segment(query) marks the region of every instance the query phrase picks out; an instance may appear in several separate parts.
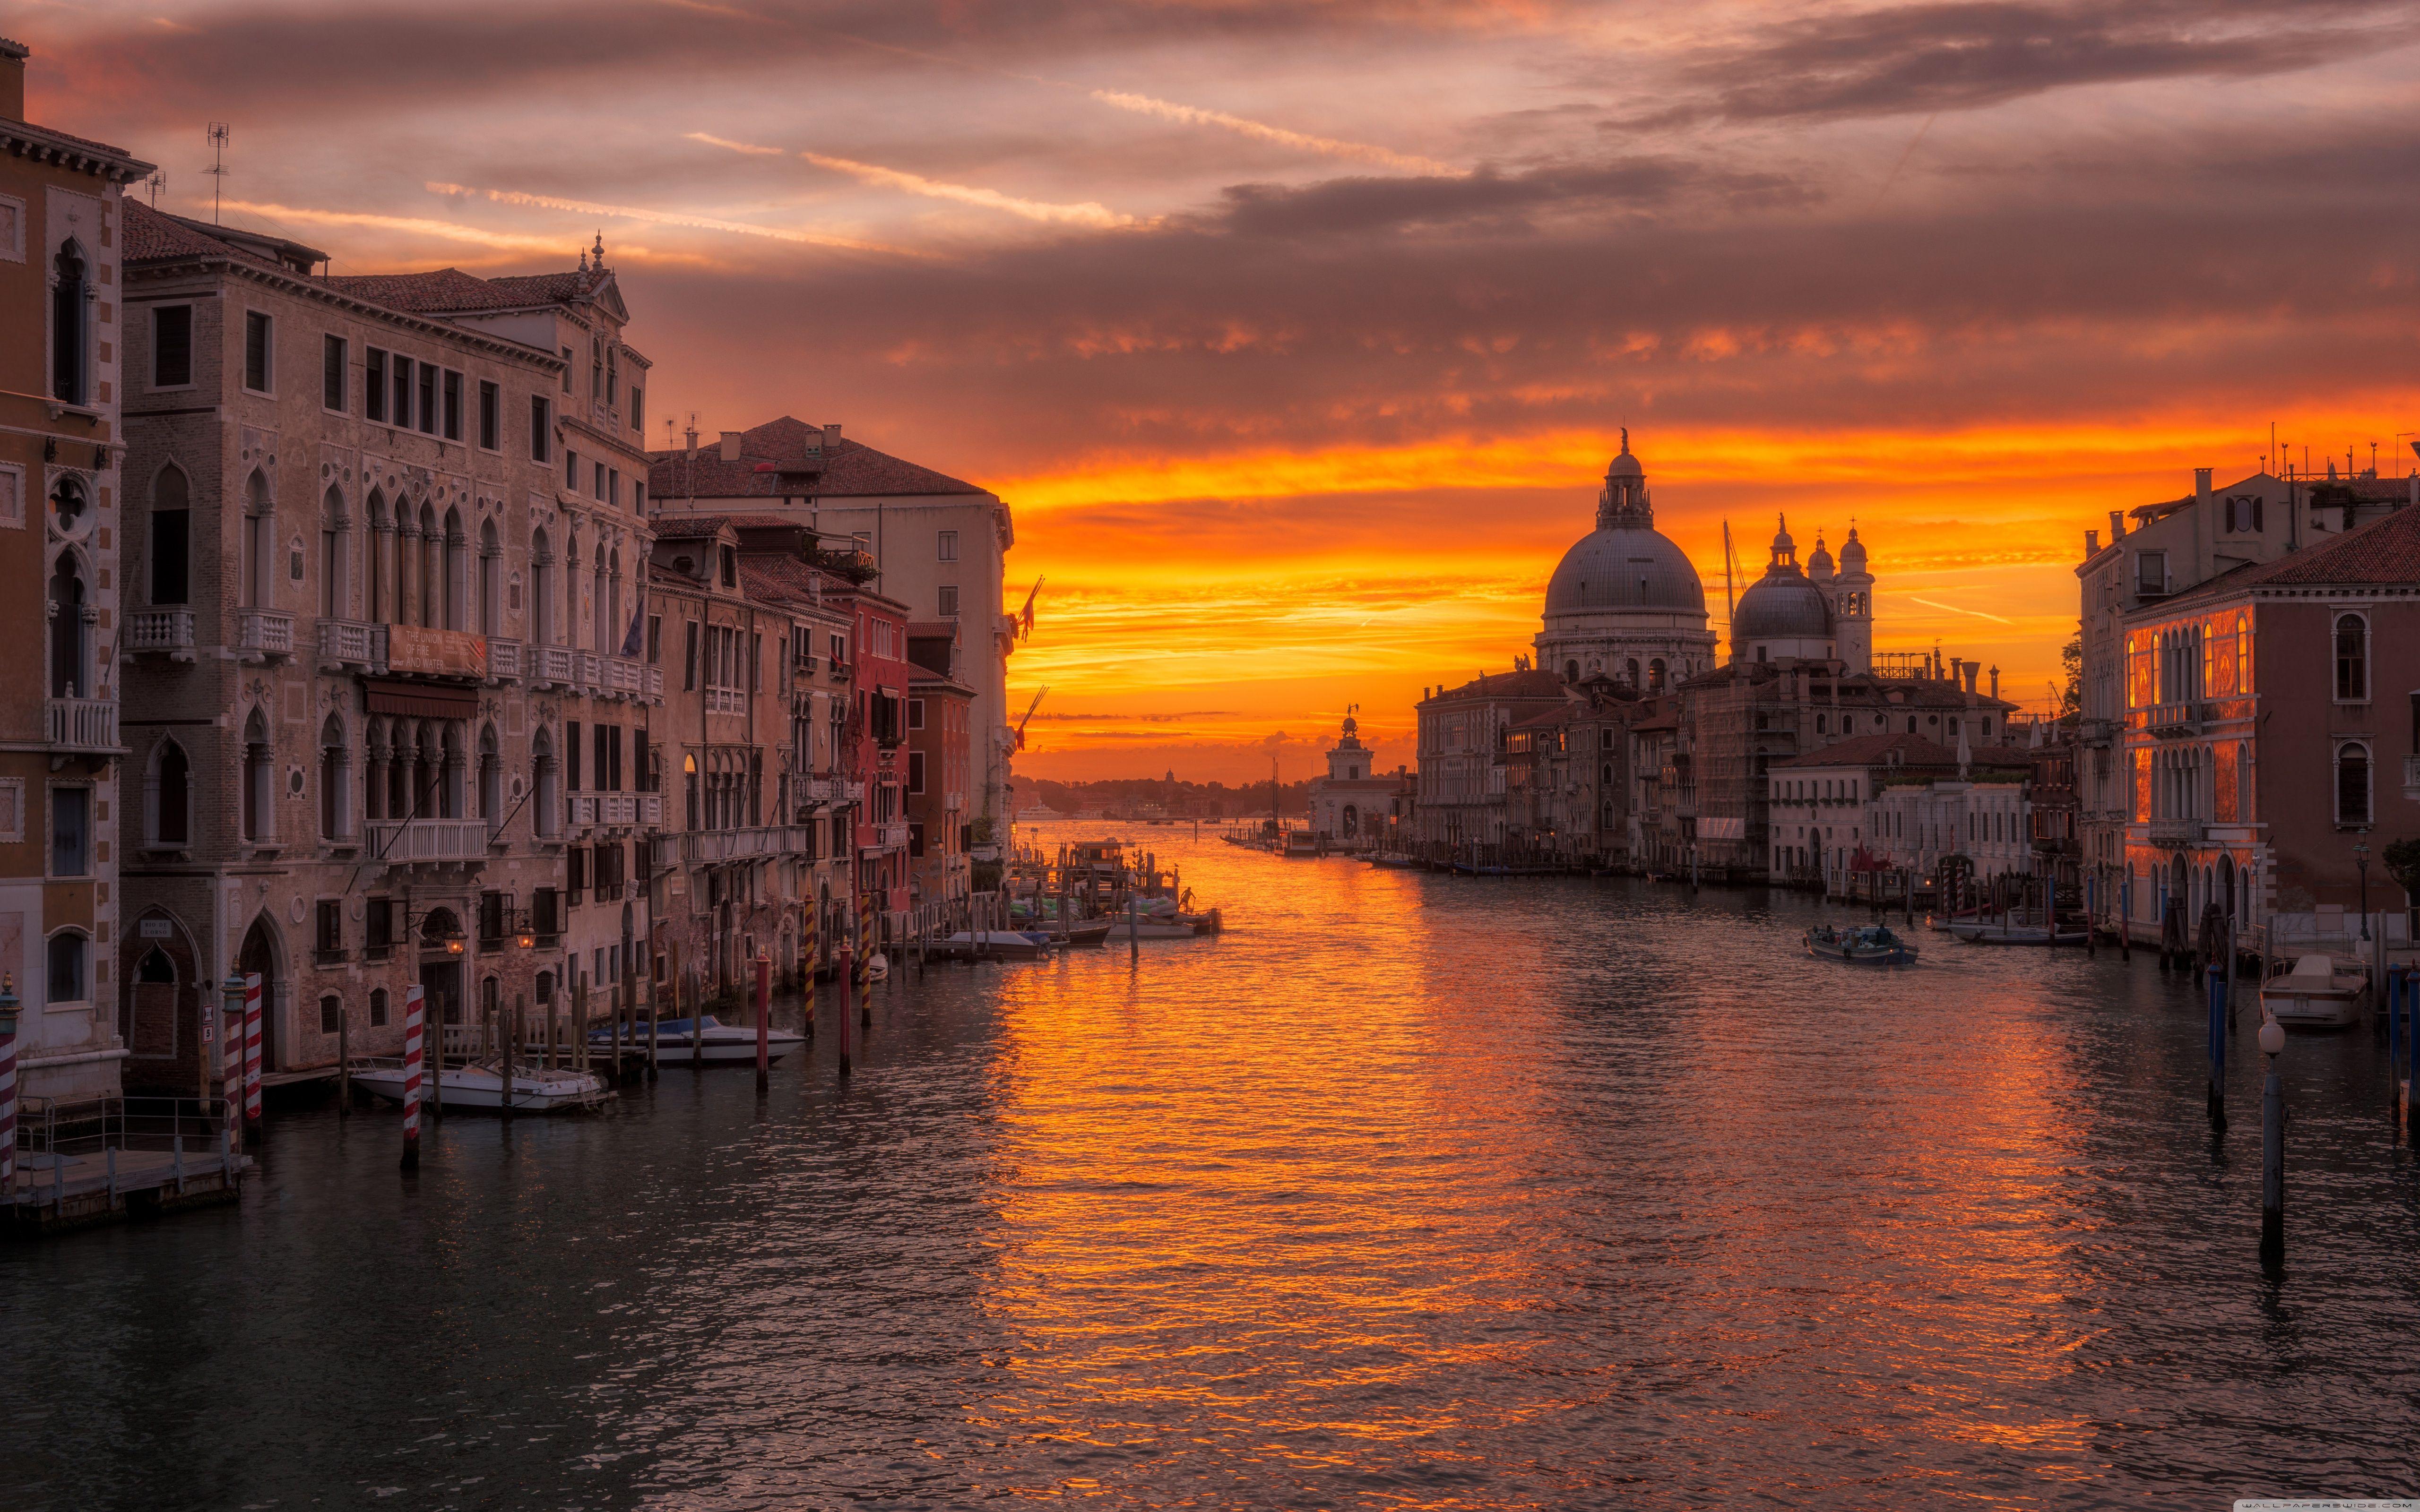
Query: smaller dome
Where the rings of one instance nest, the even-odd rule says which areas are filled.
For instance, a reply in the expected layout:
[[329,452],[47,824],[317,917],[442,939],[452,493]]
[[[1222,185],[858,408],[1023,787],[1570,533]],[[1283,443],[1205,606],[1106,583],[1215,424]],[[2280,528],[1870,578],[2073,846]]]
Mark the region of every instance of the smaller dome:
[[1856,530],[1853,525],[1845,542],[1839,558],[1841,568],[1844,572],[1858,572],[1864,569],[1867,560],[1867,549],[1859,538]]
[[1621,451],[1609,464],[1606,475],[1608,479],[1619,477],[1643,477],[1643,469],[1637,457],[1630,453],[1627,427],[1622,427],[1621,434]]
[[1819,589],[1804,575],[1791,570],[1771,572],[1742,594],[1732,619],[1731,639],[1735,647],[1761,640],[1829,639],[1833,633],[1830,610]]
[[1818,542],[1806,565],[1809,577],[1819,580],[1829,578],[1833,574],[1834,563],[1819,531]]

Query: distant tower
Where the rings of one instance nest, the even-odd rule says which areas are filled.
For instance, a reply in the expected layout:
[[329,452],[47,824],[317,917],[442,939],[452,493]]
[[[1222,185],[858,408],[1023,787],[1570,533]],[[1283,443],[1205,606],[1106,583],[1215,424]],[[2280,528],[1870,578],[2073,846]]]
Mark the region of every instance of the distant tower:
[[1330,779],[1340,781],[1360,780],[1370,776],[1373,752],[1358,739],[1357,719],[1353,712],[1358,708],[1357,704],[1350,706],[1342,723],[1339,742],[1327,754]]
[[1874,579],[1868,568],[1867,551],[1853,524],[1839,556],[1839,571],[1831,587],[1835,607],[1837,655],[1851,673],[1870,671],[1872,654],[1872,590]]

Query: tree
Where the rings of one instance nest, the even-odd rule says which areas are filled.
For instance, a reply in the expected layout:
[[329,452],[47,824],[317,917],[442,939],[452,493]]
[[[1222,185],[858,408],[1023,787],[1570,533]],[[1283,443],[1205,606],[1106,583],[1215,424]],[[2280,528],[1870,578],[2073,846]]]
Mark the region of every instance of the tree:
[[2391,842],[2383,848],[2382,858],[2385,870],[2411,898],[2420,899],[2420,840],[2407,839]]
[[2082,676],[2083,644],[2080,629],[2078,634],[2062,647],[2061,659],[2066,680],[2060,697],[2058,715],[2061,719],[2080,716],[2082,697],[2081,682]]

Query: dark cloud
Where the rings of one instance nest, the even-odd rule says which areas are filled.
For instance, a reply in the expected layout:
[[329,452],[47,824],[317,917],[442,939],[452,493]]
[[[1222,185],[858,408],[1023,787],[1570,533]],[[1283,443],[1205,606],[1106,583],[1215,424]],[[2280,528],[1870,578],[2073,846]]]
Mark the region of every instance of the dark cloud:
[[1707,99],[1663,114],[1666,119],[1715,116],[1734,121],[1820,119],[1976,109],[2066,86],[2186,77],[2246,78],[2301,70],[2420,38],[2409,7],[2365,0],[2320,0],[2315,4],[2229,4],[2225,0],[2150,0],[2147,3],[2042,4],[2000,0],[1983,4],[1920,4],[1821,17],[1775,26],[1688,63],[1681,76],[1707,90]]
[[1466,176],[1343,177],[1304,186],[1242,185],[1225,191],[1224,225],[1238,234],[1267,236],[1330,235],[1486,224],[1502,226],[1525,224],[1534,215],[1656,211],[1685,200],[1764,204],[1805,197],[1805,193],[1776,174],[1733,172],[1675,157],[1635,157],[1599,163],[1547,166],[1508,173],[1488,166]]

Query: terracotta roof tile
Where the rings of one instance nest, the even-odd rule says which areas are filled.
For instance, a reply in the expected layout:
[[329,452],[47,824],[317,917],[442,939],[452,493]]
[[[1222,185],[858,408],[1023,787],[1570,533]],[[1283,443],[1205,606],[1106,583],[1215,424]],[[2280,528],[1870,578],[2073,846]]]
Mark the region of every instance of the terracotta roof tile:
[[450,267],[432,270],[387,274],[355,275],[330,278],[329,285],[345,292],[411,313],[451,314],[505,310],[572,301],[583,296],[600,275],[572,272],[485,279]]
[[826,445],[822,429],[785,416],[742,433],[738,461],[723,462],[717,447],[701,446],[693,459],[681,451],[656,451],[649,477],[650,497],[659,501],[796,497],[803,495],[831,498],[935,494],[985,495],[990,491],[843,438]]

